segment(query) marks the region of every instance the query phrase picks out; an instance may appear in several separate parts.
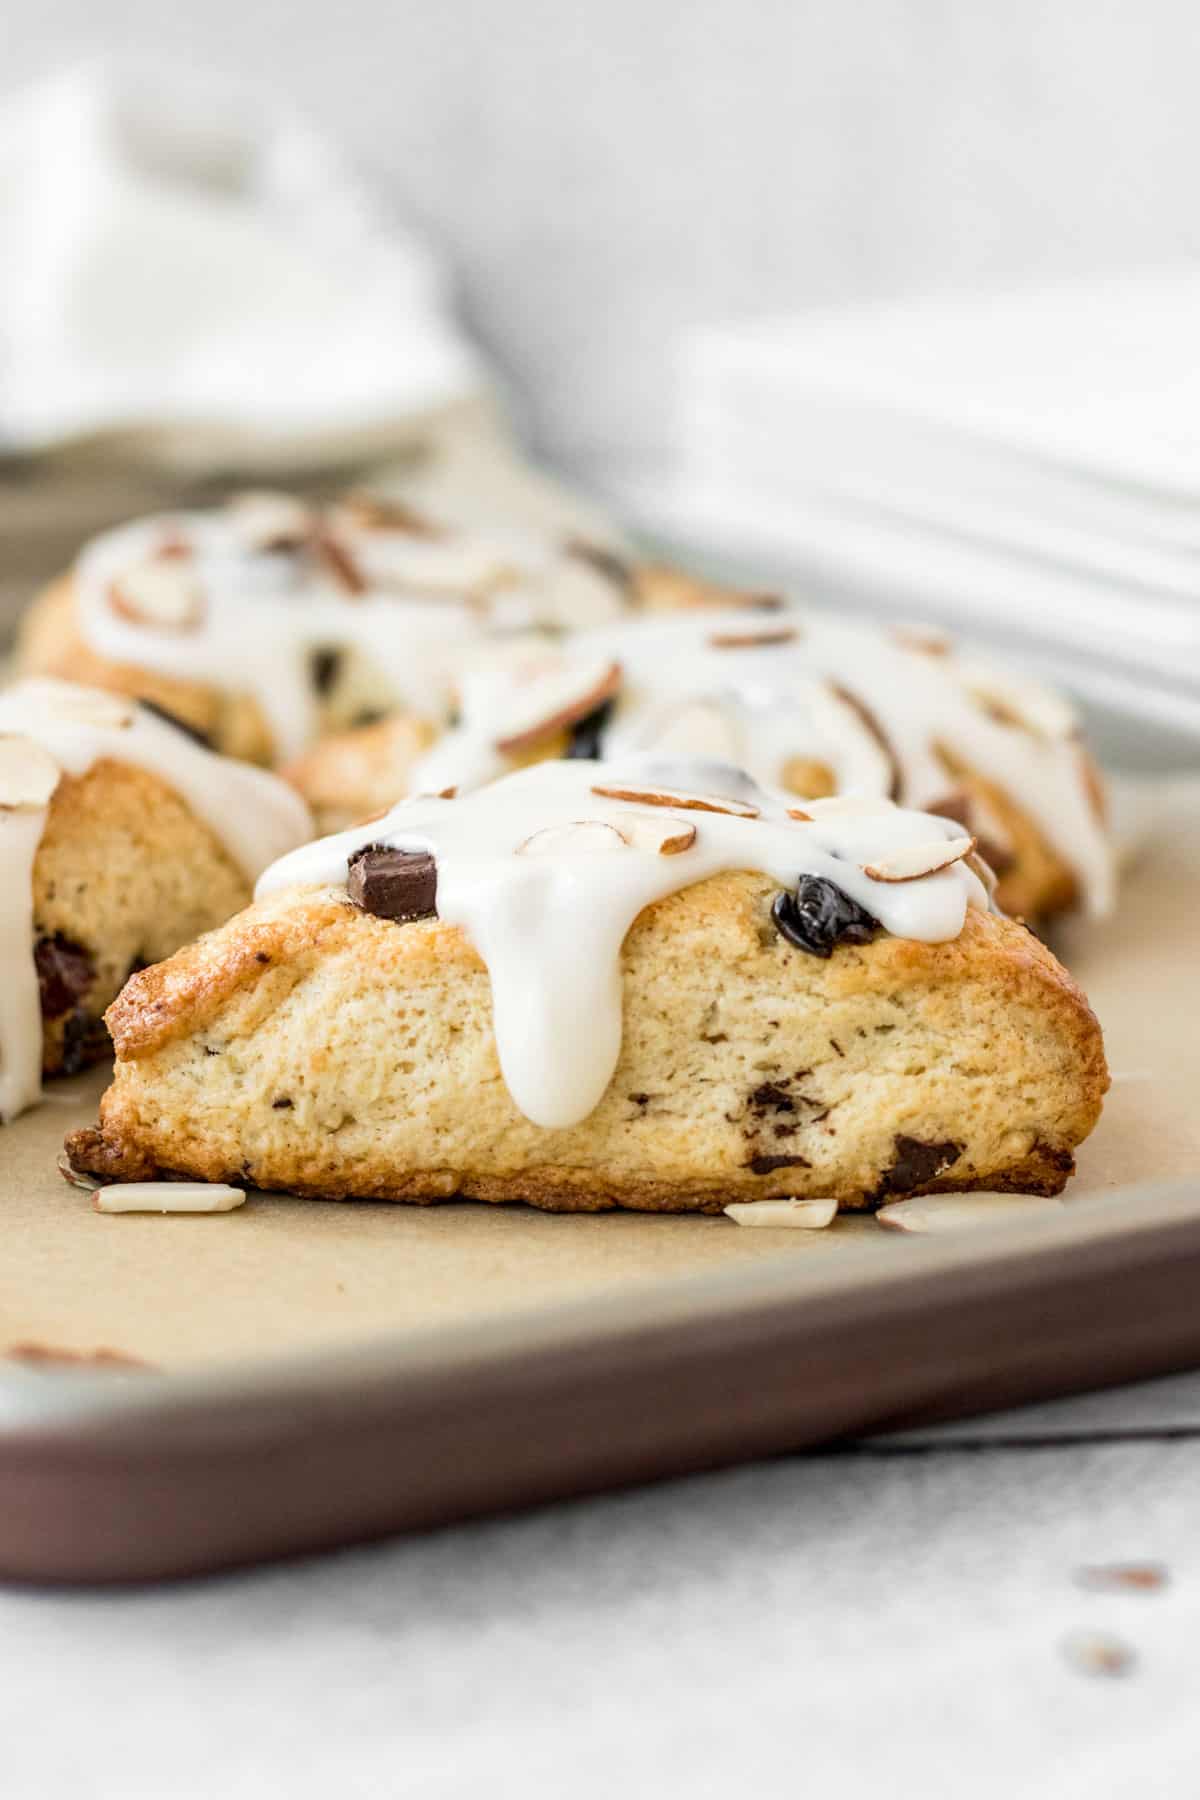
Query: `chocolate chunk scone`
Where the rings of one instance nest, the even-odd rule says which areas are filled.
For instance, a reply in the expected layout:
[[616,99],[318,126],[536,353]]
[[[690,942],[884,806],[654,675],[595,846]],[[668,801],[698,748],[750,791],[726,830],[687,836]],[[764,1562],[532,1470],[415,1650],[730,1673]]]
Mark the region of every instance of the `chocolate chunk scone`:
[[821,1195],[860,1210],[901,1194],[976,1188],[1058,1193],[1099,1113],[1107,1079],[1100,1030],[1082,995],[1050,953],[1021,926],[994,914],[971,837],[945,821],[876,802],[828,800],[801,807],[730,772],[717,787],[667,785],[583,761],[540,764],[461,799],[424,799],[284,858],[263,877],[255,906],[160,966],[134,976],[107,1014],[118,1057],[98,1126],[69,1140],[74,1167],[106,1179],[233,1179],[310,1196],[426,1202],[458,1195],[565,1210],[719,1211],[733,1199]]
[[309,818],[301,800],[278,778],[210,753],[156,711],[111,694],[49,680],[29,680],[0,695],[0,924],[7,962],[0,1009],[0,1117],[7,1120],[38,1098],[41,1074],[74,1073],[110,1048],[102,1014],[132,970],[158,961],[201,932],[222,923],[247,902],[256,874],[275,856],[308,836]]

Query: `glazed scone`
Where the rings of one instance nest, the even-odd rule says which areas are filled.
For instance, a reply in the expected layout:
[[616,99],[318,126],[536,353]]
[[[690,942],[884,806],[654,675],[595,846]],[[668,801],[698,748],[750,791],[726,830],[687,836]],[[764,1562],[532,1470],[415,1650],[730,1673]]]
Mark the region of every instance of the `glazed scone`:
[[102,1014],[132,970],[157,962],[203,931],[222,923],[247,902],[257,873],[281,851],[305,841],[311,827],[306,807],[283,782],[262,771],[218,757],[144,706],[104,692],[47,680],[29,680],[0,695],[0,835],[5,851],[0,882],[0,922],[6,957],[4,997],[0,1007],[0,1117],[7,1120],[38,1098],[41,1074],[74,1073],[110,1048]]
[[[635,756],[698,756],[747,768],[761,782],[810,799],[848,792],[885,795],[906,806],[955,818],[975,837],[999,878],[998,903],[1013,915],[1043,920],[1077,907],[1102,916],[1112,905],[1115,881],[1102,784],[1071,706],[1056,692],[961,653],[942,635],[894,630],[796,606],[772,614],[696,610],[579,634],[564,646],[488,664],[459,681],[461,722],[406,774],[413,789],[434,792],[492,780],[531,756],[580,755],[624,762]],[[380,802],[384,773],[365,740],[354,762],[349,741],[341,746],[342,767]],[[364,813],[348,790],[346,817]]]
[[1058,1193],[1099,1113],[1107,1078],[1099,1026],[1072,980],[1024,927],[991,913],[969,837],[889,803],[818,802],[804,818],[748,781],[716,797],[603,780],[594,764],[542,764],[463,799],[414,801],[373,825],[306,848],[266,873],[255,906],[159,967],[134,976],[107,1014],[118,1057],[97,1130],[75,1134],[67,1146],[75,1167],[104,1179],[231,1179],[305,1195],[427,1202],[458,1195],[565,1210],[720,1211],[732,1199],[819,1195],[862,1210],[898,1194],[976,1188]]

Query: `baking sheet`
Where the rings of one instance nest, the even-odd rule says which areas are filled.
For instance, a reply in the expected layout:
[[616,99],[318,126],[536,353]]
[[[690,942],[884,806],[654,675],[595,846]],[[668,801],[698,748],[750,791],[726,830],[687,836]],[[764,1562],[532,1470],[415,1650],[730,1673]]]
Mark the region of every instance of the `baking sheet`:
[[[93,1119],[102,1076],[52,1086],[47,1102],[0,1138],[0,1350],[23,1357],[113,1353],[169,1371],[372,1343],[394,1333],[445,1331],[614,1294],[659,1291],[697,1275],[787,1263],[816,1289],[910,1272],[929,1242],[884,1231],[871,1219],[842,1219],[826,1232],[748,1231],[722,1219],[610,1214],[555,1216],[528,1209],[465,1203],[419,1208],[369,1203],[315,1203],[255,1194],[238,1213],[206,1217],[97,1215],[88,1196],[63,1181],[54,1164],[65,1131]],[[1067,1203],[1084,1225],[1083,1202],[1128,1184],[1200,1175],[1197,918],[1200,914],[1200,783],[1159,784],[1155,836],[1126,880],[1117,917],[1101,925],[1073,923],[1057,946],[1080,978],[1103,1022],[1114,1081],[1101,1123],[1082,1151]]]

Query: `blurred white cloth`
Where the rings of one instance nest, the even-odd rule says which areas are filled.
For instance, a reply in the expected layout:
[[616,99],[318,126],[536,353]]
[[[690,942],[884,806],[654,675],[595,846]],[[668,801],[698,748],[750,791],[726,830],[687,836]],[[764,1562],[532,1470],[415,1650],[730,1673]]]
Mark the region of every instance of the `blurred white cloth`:
[[1174,685],[1182,711],[1200,703],[1200,372],[1192,348],[1200,305],[1200,272],[1182,270],[1067,284],[988,297],[901,301],[695,330],[682,346],[679,460],[668,506],[676,530],[697,525],[726,554],[758,547],[823,581],[897,608],[1057,649],[1101,680],[1106,667]]
[[172,65],[121,59],[84,66],[5,102],[0,114],[0,453],[28,454],[114,433],[132,458],[189,471],[298,467],[396,447],[436,411],[482,391],[481,364],[453,321],[442,270],[421,240],[382,216],[334,146],[256,89]]

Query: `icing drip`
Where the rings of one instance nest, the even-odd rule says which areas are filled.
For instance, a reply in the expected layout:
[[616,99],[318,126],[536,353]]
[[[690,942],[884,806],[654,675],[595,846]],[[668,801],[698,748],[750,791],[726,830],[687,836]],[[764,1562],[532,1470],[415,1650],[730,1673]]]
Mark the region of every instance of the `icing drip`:
[[[51,679],[30,679],[0,693],[0,738],[23,737],[42,747],[65,775],[83,776],[102,758],[136,766],[160,777],[179,794],[222,843],[250,882],[274,859],[309,837],[312,822],[303,801],[290,787],[269,773],[213,754],[152,712],[115,696]],[[7,1122],[37,1101],[41,1091],[42,1029],[38,981],[34,964],[33,869],[50,803],[38,806],[0,807],[0,853],[3,857],[0,887],[0,945],[6,976],[0,991],[0,1118]]]
[[[808,761],[828,766],[838,792],[889,793],[914,808],[933,808],[958,785],[937,752],[941,744],[963,764],[1011,795],[1075,873],[1086,909],[1099,916],[1111,910],[1115,881],[1113,850],[1093,804],[1075,714],[1057,693],[959,658],[947,643],[914,649],[899,635],[797,606],[758,625],[744,613],[705,612],[636,622],[578,634],[563,656],[592,665],[610,658],[620,662],[624,679],[612,721],[603,736],[602,756],[620,761],[641,752],[707,755],[740,764],[765,785],[789,784],[788,764]],[[513,698],[495,676],[465,690],[462,722],[415,769],[414,784],[427,789],[493,778],[510,765],[495,747]]]
[[[343,579],[335,566],[264,537],[257,545],[246,534],[253,507],[270,506],[283,517],[309,518],[303,507],[279,495],[207,512],[168,514],[141,520],[97,537],[83,552],[77,566],[77,611],[80,634],[95,653],[166,676],[250,694],[257,700],[273,734],[277,759],[288,760],[306,749],[318,730],[318,704],[312,677],[312,658],[331,647],[356,652],[389,689],[390,703],[442,721],[450,712],[456,667],[495,632],[611,619],[624,602],[617,585],[553,540],[522,536],[420,535],[408,530],[358,527],[340,510],[330,516]],[[167,581],[185,579],[196,601],[182,625],[153,621],[112,603],[123,578],[160,579],[166,548]]]
[[[594,784],[614,785],[614,768],[586,762],[545,762],[459,799],[417,798],[400,804],[383,818],[304,846],[265,871],[256,888],[260,897],[297,885],[345,886],[350,856],[368,845],[430,852],[437,862],[437,914],[465,931],[490,972],[497,1049],[503,1075],[516,1106],[545,1129],[570,1126],[587,1116],[604,1094],[619,1058],[622,1030],[620,951],[638,913],[655,901],[725,870],[761,870],[787,888],[805,873],[830,879],[896,935],[936,943],[959,935],[968,904],[987,907],[983,884],[963,862],[922,878],[893,883],[873,880],[864,867],[902,848],[942,843],[958,831],[945,821],[879,802],[813,802],[808,823],[789,818],[787,797],[757,787],[736,771],[724,770],[725,790],[757,805],[760,816],[749,818],[677,804],[652,806],[596,794]],[[649,812],[655,825],[694,829],[694,840],[680,853],[662,854],[644,823]],[[687,784],[693,793],[712,788],[713,769],[678,766],[671,775],[704,776]],[[630,792],[648,791],[645,765],[630,772]],[[615,826],[617,832],[556,830],[591,821]]]

